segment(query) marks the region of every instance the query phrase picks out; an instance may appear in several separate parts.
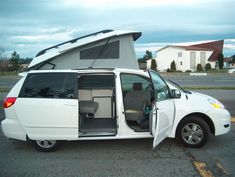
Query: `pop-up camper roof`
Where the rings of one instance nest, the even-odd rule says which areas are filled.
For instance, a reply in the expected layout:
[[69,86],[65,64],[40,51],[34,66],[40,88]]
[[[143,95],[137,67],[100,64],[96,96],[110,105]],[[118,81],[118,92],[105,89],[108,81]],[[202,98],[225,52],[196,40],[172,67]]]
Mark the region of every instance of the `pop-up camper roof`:
[[71,69],[94,68],[122,68],[139,69],[134,47],[133,41],[135,41],[141,36],[141,32],[131,31],[121,31],[105,30],[91,34],[81,37],[50,47],[39,52],[29,65],[27,70],[58,69]]

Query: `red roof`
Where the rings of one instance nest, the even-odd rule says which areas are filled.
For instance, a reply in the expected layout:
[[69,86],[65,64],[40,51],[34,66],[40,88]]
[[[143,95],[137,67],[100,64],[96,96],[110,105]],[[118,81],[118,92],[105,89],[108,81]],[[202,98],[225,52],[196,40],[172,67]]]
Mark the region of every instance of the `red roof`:
[[214,51],[213,52],[209,58],[208,61],[216,61],[218,58],[219,53],[222,53],[223,52],[223,48],[224,40],[218,40],[220,41],[216,41],[204,43],[201,44],[191,45],[193,47],[198,47],[210,50]]
[[176,47],[182,48],[188,50],[193,50],[206,51],[211,51],[213,50],[209,50],[205,48],[200,47],[188,46],[173,46]]

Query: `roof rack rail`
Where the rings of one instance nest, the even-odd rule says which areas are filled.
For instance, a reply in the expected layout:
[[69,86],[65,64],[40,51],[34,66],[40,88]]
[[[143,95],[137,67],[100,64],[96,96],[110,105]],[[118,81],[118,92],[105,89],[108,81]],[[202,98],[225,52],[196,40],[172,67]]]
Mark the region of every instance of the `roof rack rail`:
[[78,68],[76,69],[71,69],[74,70],[105,70],[112,71],[116,69],[114,68]]
[[37,57],[44,54],[46,51],[54,48],[58,47],[67,43],[74,43],[81,39],[95,35],[99,34],[100,33],[108,33],[114,31],[109,29],[108,30],[104,30],[97,32],[93,33],[80,37],[67,41],[53,46],[42,50],[38,53],[37,53],[36,57]]

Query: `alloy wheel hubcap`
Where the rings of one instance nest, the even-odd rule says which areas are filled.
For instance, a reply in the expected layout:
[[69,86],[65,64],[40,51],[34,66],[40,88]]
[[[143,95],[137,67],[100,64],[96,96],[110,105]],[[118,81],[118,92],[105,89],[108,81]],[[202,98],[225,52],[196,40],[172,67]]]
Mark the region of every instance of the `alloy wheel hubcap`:
[[203,132],[201,126],[197,125],[199,124],[193,123],[190,123],[186,124],[183,128],[181,133],[182,135],[183,140],[187,143],[193,145],[197,144],[201,142],[203,138]]
[[43,148],[49,148],[53,147],[56,143],[56,140],[37,140],[36,142],[38,146],[42,147]]

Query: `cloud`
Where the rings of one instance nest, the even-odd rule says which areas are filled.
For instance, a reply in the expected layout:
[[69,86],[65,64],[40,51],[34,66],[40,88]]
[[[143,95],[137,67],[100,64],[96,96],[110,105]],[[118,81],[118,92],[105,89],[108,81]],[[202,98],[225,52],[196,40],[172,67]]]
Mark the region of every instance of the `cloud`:
[[[220,39],[225,39],[234,40],[235,36],[235,23],[234,19],[235,13],[234,8],[235,4],[234,0],[147,0],[148,1],[139,0],[59,0],[55,2],[46,0],[35,1],[27,0],[11,0],[9,1],[0,2],[0,44],[8,51],[16,50],[24,57],[30,57],[35,55],[39,50],[65,41],[71,39],[104,29],[120,29],[135,30],[143,32],[143,36],[135,44],[138,53],[143,52],[147,49],[154,50],[167,43],[213,40]],[[230,50],[234,47],[227,45],[225,50]]]
[[98,7],[102,9],[114,8],[134,8],[153,7],[161,6],[176,5],[193,5],[193,4],[201,2],[200,0],[156,0],[150,0],[146,1],[140,0],[111,0],[113,1],[107,0],[63,0],[61,1],[65,6],[69,7],[73,7],[80,6],[84,8],[89,8]]
[[[235,44],[224,44],[224,49],[235,50]],[[234,53],[235,53],[235,52],[234,51]]]
[[52,41],[54,42],[70,40],[70,39],[74,38],[74,33],[76,33],[79,31],[77,30],[71,29],[73,30],[67,30],[63,32],[57,32],[58,30],[57,28],[51,29],[45,29],[45,28],[41,31],[45,34],[39,35],[22,35],[14,36],[10,37],[10,40],[16,42],[27,42],[31,43],[34,42],[38,42],[42,41],[44,42],[48,41]]

